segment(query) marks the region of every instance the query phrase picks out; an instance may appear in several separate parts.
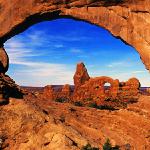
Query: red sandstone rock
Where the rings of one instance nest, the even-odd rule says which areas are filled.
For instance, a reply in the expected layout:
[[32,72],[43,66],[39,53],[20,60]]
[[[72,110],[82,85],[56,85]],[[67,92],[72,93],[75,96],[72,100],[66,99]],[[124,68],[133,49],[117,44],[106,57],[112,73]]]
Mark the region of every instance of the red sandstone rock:
[[129,79],[126,83],[126,86],[130,86],[128,87],[133,88],[137,90],[140,88],[140,84],[139,80],[135,78],[133,78]]
[[75,91],[77,89],[87,81],[91,78],[89,76],[87,70],[84,64],[82,63],[78,63],[76,69],[75,76],[74,74],[74,79]]
[[7,54],[4,48],[0,48],[0,73],[6,73],[8,69],[9,63],[9,59]]
[[61,93],[69,99],[70,99],[71,95],[71,89],[69,84],[67,84],[63,86]]
[[[110,97],[116,98],[117,96],[117,95],[119,88],[119,81],[117,80],[113,80],[112,78],[106,77],[98,77],[94,78],[90,78],[90,80],[86,82],[86,83],[82,85],[74,92],[73,99],[75,101],[85,101],[90,102],[94,101],[98,103],[98,102],[103,100],[107,97],[108,97],[112,96]],[[110,83],[111,85],[108,93],[106,95],[105,90],[105,86],[104,88],[105,83]]]
[[67,84],[63,86],[61,90],[55,91],[53,87],[51,85],[45,86],[43,92],[42,96],[43,98],[51,100],[56,101],[59,99],[59,100],[62,99],[65,101],[67,100],[68,102],[69,98],[71,101],[71,90],[70,85]]
[[66,92],[70,93],[71,91],[70,86],[71,85],[67,84],[63,86],[62,91],[62,92]]
[[65,102],[69,102],[67,101],[71,100],[71,93],[72,95],[70,85],[66,84],[66,86],[65,84],[60,92],[58,92],[60,91],[56,92],[56,95],[55,99],[57,100],[61,100]]
[[140,84],[139,80],[135,78],[132,78],[128,80],[125,84],[126,85],[121,88],[129,95],[133,96],[137,96],[137,95],[139,92]]
[[53,100],[55,92],[54,91],[53,87],[50,85],[48,85],[44,87],[43,95],[44,97],[49,99],[52,100]]
[[[78,65],[77,63],[77,68],[74,77],[75,88],[73,92],[72,92],[69,84],[63,86],[62,90],[55,91],[52,87],[53,86],[47,86],[44,88],[43,97],[46,99],[50,99],[54,101],[70,101],[77,102],[79,101],[86,105],[87,104],[96,102],[99,105],[104,104],[107,99],[113,100],[117,99],[117,101],[120,101],[124,99],[128,99],[129,100],[138,96],[139,91],[140,83],[138,79],[134,78],[129,79],[127,82],[120,82],[120,84],[118,79],[113,79],[109,77],[104,76],[92,78],[89,77],[87,70],[84,64],[83,63],[79,63]],[[105,87],[105,83],[110,83],[110,87]]]

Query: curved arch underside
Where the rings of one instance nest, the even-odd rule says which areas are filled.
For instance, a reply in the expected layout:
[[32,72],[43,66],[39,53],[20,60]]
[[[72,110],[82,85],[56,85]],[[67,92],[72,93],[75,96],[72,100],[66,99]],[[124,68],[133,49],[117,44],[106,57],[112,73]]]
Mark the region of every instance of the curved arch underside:
[[134,47],[140,55],[141,59],[145,65],[148,70],[150,70],[150,5],[149,0],[125,0],[121,1],[111,0],[109,2],[105,0],[55,0],[14,0],[10,2],[10,0],[0,0],[0,44],[3,48],[3,44],[10,38],[22,32],[34,24],[46,20],[51,20],[64,17],[69,17],[74,18],[79,20],[83,20],[88,22],[102,27],[106,29],[111,32],[111,34],[117,38],[119,38],[126,43]]

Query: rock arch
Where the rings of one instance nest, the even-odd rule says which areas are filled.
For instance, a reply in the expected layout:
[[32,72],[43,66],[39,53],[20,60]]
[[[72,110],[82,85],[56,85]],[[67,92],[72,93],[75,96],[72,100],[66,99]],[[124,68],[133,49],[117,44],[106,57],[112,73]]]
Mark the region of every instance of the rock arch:
[[[140,55],[141,59],[145,65],[148,70],[150,70],[150,27],[149,29],[150,23],[150,5],[149,0],[124,0],[119,2],[114,0],[110,0],[108,4],[106,0],[97,1],[99,0],[38,0],[14,0],[10,2],[10,0],[0,0],[0,47],[3,48],[3,44],[10,38],[23,31],[35,23],[40,22],[46,20],[50,20],[65,17],[69,17],[74,18],[79,20],[83,20],[88,22],[102,27],[106,29],[111,32],[111,34],[117,38],[119,38],[126,43],[134,47]],[[4,74],[7,70],[7,67],[3,69]]]
[[105,93],[105,86],[104,88],[105,83],[109,83],[110,85],[110,89],[109,89],[112,96],[112,97],[116,97],[118,93],[119,87],[119,80],[115,79],[117,80],[115,80],[109,77],[103,76],[104,77],[99,77],[98,82],[99,80],[100,84],[103,88],[103,93]]

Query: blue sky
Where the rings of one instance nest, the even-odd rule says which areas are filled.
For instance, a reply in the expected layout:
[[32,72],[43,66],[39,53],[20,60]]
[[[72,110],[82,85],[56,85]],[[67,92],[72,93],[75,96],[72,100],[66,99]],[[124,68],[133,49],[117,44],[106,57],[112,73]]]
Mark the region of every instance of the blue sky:
[[19,85],[42,86],[49,84],[67,84],[65,83],[73,84],[73,77],[77,63],[83,61],[85,64],[91,77],[100,76],[109,76],[115,79],[117,78],[121,81],[125,81],[132,77],[137,77],[140,81],[143,86],[150,86],[150,74],[145,68],[140,59],[139,55],[134,48],[124,44],[121,40],[115,38],[107,31],[99,27],[85,22],[72,20],[73,19],[57,19],[59,20],[47,21],[34,25],[21,34],[17,35],[6,42],[5,45],[6,50],[10,58],[10,67],[8,73]]

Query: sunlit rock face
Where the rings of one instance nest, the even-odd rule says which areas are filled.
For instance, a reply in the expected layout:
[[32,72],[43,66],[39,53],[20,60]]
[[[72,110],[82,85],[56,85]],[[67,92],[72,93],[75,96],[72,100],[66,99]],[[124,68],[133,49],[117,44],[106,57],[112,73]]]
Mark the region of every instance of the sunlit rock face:
[[90,79],[89,75],[85,66],[83,63],[78,63],[76,69],[75,75],[74,76],[74,80],[75,90],[78,90],[78,86],[79,87],[84,84],[84,83]]
[[[119,102],[123,103],[125,101],[129,102],[129,101],[138,99],[140,91],[140,83],[138,79],[134,78],[129,79],[127,82],[121,82],[120,83],[118,79],[113,79],[109,77],[105,76],[95,77],[94,78],[90,77],[84,63],[81,63],[83,62],[77,64],[76,70],[73,79],[74,77],[74,86],[72,86],[67,84],[61,87],[61,86],[56,87],[51,85],[45,86],[42,93],[38,95],[38,97],[46,99],[52,101],[60,102],[81,103],[84,105],[88,105],[92,103],[94,103],[99,106],[102,105],[109,105],[113,103],[115,106],[119,104]],[[105,86],[108,82],[111,86]],[[107,103],[108,99],[110,101]]]
[[[73,101],[81,101],[86,104],[86,103],[90,103],[93,102],[99,105],[104,104],[105,102],[105,100],[110,99],[114,100],[115,99],[124,99],[128,98],[129,99],[134,98],[138,95],[140,86],[140,83],[138,79],[134,78],[129,79],[127,82],[119,82],[119,80],[117,79],[113,79],[109,77],[104,76],[96,77],[93,78],[88,76],[88,73],[86,68],[84,64],[83,63],[79,63],[78,65],[77,63],[76,71],[74,77],[75,89],[73,93],[73,96],[71,97]],[[109,83],[111,87],[107,87],[106,88],[105,83]]]
[[65,85],[61,88],[63,89],[59,89],[57,90],[51,85],[49,85],[45,86],[42,94],[43,95],[39,94],[38,96],[49,100],[54,101],[54,100],[57,101],[61,100],[64,101],[69,101],[71,98],[71,94],[72,94],[70,85],[68,84]]
[[150,5],[149,0],[119,0],[121,1],[115,0],[110,0],[109,2],[105,0],[97,1],[99,0],[67,0],[69,1],[61,0],[27,0],[29,1],[23,0],[14,0],[10,2],[9,0],[0,0],[0,38],[1,48],[5,41],[28,28],[30,26],[38,22],[46,20],[52,20],[58,18],[65,17],[69,17],[81,20],[84,20],[97,25],[103,27],[112,33],[115,37],[119,38],[128,44],[136,48],[136,49],[140,55],[142,60],[146,67],[146,68],[150,70],[150,38],[150,31],[149,27],[150,23]]

